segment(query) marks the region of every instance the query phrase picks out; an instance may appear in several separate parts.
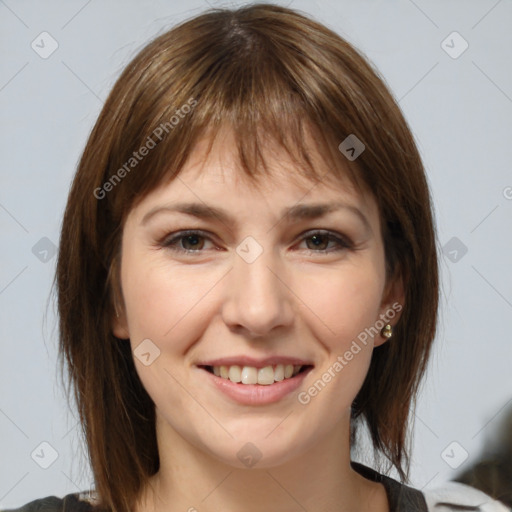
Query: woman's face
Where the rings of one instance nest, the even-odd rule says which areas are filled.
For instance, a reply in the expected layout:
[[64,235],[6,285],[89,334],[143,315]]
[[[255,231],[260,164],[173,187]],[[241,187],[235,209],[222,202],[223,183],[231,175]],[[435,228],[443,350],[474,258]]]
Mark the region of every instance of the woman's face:
[[130,339],[138,375],[155,404],[159,442],[166,439],[188,445],[233,466],[244,467],[257,460],[259,467],[270,467],[305,453],[317,443],[331,438],[348,426],[350,407],[365,378],[374,346],[385,342],[379,333],[385,315],[398,318],[401,285],[386,283],[384,251],[377,206],[373,198],[344,183],[317,183],[290,177],[298,173],[285,153],[274,152],[268,159],[273,177],[263,177],[259,188],[245,179],[234,157],[233,141],[229,135],[217,139],[207,161],[203,158],[207,140],[203,138],[178,177],[149,194],[129,214],[124,227],[122,243],[121,278],[124,310],[112,327],[116,337]]

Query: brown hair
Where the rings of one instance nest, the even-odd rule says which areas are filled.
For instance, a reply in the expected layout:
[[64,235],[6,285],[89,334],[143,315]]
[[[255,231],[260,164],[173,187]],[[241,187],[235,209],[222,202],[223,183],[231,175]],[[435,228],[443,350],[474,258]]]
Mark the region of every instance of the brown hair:
[[[117,339],[111,334],[115,295],[120,293],[119,272],[121,238],[124,221],[131,208],[154,188],[177,176],[199,137],[226,124],[234,131],[242,170],[255,181],[264,160],[265,137],[283,147],[297,163],[297,172],[314,180],[323,179],[312,164],[305,134],[311,133],[321,156],[329,163],[333,177],[350,175],[353,181],[370,190],[379,206],[389,276],[401,275],[405,284],[405,305],[391,341],[374,350],[368,375],[352,406],[352,441],[357,420],[365,419],[376,452],[385,455],[406,481],[409,464],[407,441],[409,411],[424,372],[435,331],[438,301],[438,273],[436,245],[429,191],[421,159],[412,136],[398,106],[372,66],[350,44],[324,26],[295,11],[269,4],[257,4],[233,10],[214,9],[183,23],[153,40],[130,62],[114,86],[91,133],[72,184],[63,221],[56,276],[62,361],[74,391],[102,509],[121,511],[129,510],[148,478],[159,469],[153,403],[138,378],[128,342]],[[357,159],[350,162],[337,146],[353,133],[366,147]]]

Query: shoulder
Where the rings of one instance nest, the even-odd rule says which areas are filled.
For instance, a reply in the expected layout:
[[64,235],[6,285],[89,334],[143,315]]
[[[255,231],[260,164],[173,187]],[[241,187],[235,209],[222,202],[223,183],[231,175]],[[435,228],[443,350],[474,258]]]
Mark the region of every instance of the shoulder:
[[381,483],[384,487],[387,495],[390,512],[428,512],[426,501],[421,491],[399,482],[393,478],[378,472],[374,469],[357,462],[351,461],[352,468],[364,477],[372,481]]
[[354,469],[366,478],[384,484],[388,497],[390,512],[453,512],[457,511],[490,512],[512,512],[507,506],[473,487],[457,482],[448,482],[434,489],[420,490],[404,484],[371,468],[352,461],[351,464]]
[[80,493],[70,494],[62,498],[58,498],[53,496],[35,500],[20,507],[15,509],[1,509],[0,512],[93,512],[94,510],[95,498],[93,493],[88,491]]
[[483,492],[467,485],[456,482],[449,482],[440,487],[423,491],[429,511],[438,512],[461,511],[494,512],[509,512],[512,510],[499,501],[495,500]]

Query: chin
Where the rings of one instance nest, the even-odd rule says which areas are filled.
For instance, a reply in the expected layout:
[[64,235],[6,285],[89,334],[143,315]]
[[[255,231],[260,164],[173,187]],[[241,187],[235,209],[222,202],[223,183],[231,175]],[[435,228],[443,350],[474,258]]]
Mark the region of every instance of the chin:
[[202,446],[215,458],[229,466],[240,469],[267,469],[282,466],[307,451],[308,447],[315,442],[309,441],[304,432],[291,432],[285,428],[277,432],[275,421],[272,428],[267,428],[268,422],[265,422],[265,429],[247,428],[244,435],[236,436],[232,439],[227,440],[222,446],[216,445]]

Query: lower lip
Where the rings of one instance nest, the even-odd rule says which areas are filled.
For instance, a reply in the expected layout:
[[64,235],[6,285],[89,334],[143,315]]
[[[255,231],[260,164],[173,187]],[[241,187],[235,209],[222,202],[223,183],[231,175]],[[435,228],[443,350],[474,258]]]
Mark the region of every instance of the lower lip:
[[264,405],[277,402],[294,392],[302,383],[305,377],[313,367],[311,367],[293,377],[268,385],[234,383],[228,379],[218,377],[204,369],[201,369],[211,381],[214,386],[233,400],[244,405]]

